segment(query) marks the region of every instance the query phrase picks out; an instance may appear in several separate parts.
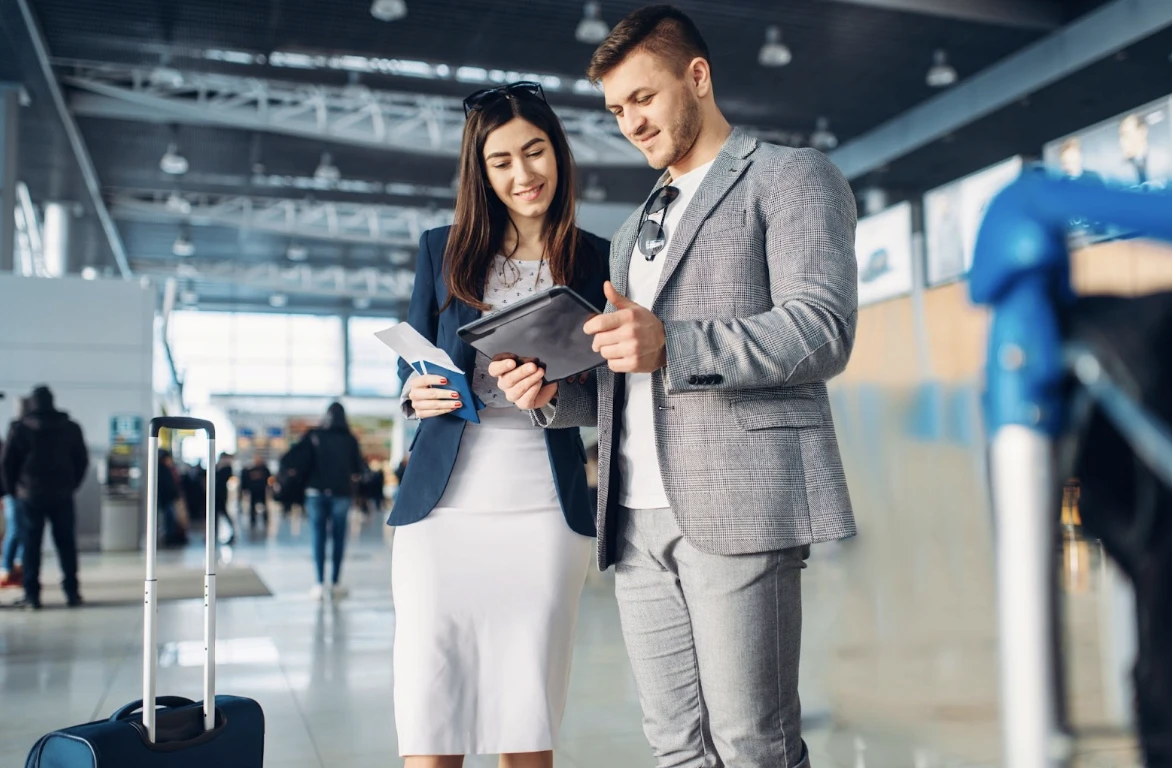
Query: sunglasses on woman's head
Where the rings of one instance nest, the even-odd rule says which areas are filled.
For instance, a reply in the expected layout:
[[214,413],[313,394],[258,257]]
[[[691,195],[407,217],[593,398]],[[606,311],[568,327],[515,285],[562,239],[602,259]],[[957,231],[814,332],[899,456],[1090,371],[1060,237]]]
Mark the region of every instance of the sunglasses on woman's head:
[[483,109],[507,98],[525,98],[546,101],[542,86],[538,83],[530,81],[521,81],[500,87],[480,90],[464,99],[463,104],[466,118],[474,111]]
[[[653,261],[666,245],[667,239],[667,233],[663,223],[666,218],[666,208],[680,195],[680,190],[672,186],[664,186],[653,195],[647,202],[644,207],[638,232],[638,242],[639,248],[647,261]],[[661,221],[657,222],[650,217],[662,212]]]

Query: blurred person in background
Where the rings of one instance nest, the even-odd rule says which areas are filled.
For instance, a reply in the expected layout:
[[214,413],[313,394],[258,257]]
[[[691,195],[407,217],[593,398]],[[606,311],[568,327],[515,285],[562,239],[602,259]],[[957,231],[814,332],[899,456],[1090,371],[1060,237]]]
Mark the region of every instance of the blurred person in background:
[[469,390],[484,403],[477,425],[452,413],[462,405],[443,377],[417,375],[401,360],[404,414],[421,420],[388,524],[393,526],[392,587],[396,613],[393,696],[399,748],[408,768],[459,767],[467,754],[499,754],[505,768],[550,768],[567,698],[578,608],[595,531],[584,471],[584,453],[578,428],[544,432],[508,403],[487,373],[489,360],[464,343],[454,330],[475,318],[557,285],[568,285],[597,306],[601,303],[608,243],[576,227],[574,165],[565,131],[536,83],[516,83],[468,97],[454,225],[425,232],[421,240],[408,323],[467,372]]
[[319,600],[325,597],[325,568],[327,541],[332,542],[329,594],[336,599],[344,598],[348,592],[340,582],[346,542],[348,513],[352,505],[357,483],[365,469],[358,441],[349,426],[344,407],[336,402],[330,405],[320,426],[308,431],[291,453],[304,456],[302,465],[293,469],[305,478],[305,505],[311,525],[316,581],[310,596]]
[[362,486],[362,494],[363,498],[362,509],[364,515],[369,515],[373,509],[374,513],[381,515],[383,511],[386,478],[381,461],[371,459],[368,463],[368,471],[363,475]]
[[24,598],[19,605],[35,610],[41,608],[40,571],[45,524],[50,525],[63,579],[62,586],[69,606],[76,607],[83,603],[78,580],[78,562],[74,495],[84,480],[89,463],[89,455],[81,428],[63,412],[56,409],[52,392],[47,386],[38,386],[31,395],[27,414],[11,426],[0,462],[3,483],[19,500],[18,510],[22,514]]
[[[0,588],[18,587],[23,585],[23,569],[17,561],[21,559],[24,534],[19,500],[16,496],[15,489],[10,489],[4,485],[2,474],[0,472],[0,494],[4,508],[5,532],[1,551],[4,574],[0,581]],[[9,424],[8,433],[12,431],[17,423],[28,414],[30,403],[28,397],[20,397],[17,401],[16,418]],[[0,441],[0,456],[3,456],[3,443]]]
[[181,547],[187,544],[188,539],[187,534],[179,520],[176,509],[176,505],[180,497],[180,477],[171,451],[159,448],[159,454],[157,485],[157,503],[162,522],[163,545],[167,547]]
[[204,525],[208,524],[206,518],[206,497],[207,471],[202,465],[202,461],[197,461],[195,465],[188,467],[181,474],[181,486],[188,515],[189,524],[197,519],[204,519]]
[[235,541],[236,533],[235,526],[228,511],[229,491],[229,482],[235,476],[232,464],[233,458],[230,454],[221,453],[215,469],[215,520],[207,522],[207,536],[217,536],[219,523],[221,519],[227,524],[229,533],[224,543],[230,545]]
[[825,383],[846,368],[854,342],[857,314],[856,208],[853,192],[840,171],[818,151],[769,145],[730,125],[716,103],[708,48],[694,22],[676,8],[660,5],[639,9],[620,22],[595,52],[588,71],[623,133],[663,175],[641,210],[636,210],[614,237],[606,311],[583,326],[608,364],[597,372],[598,387],[542,382],[542,370],[505,361],[493,364],[507,397],[548,427],[599,426],[599,568],[616,567],[615,588],[623,630],[644,716],[644,730],[660,766],[736,766],[740,768],[807,768],[810,762],[802,739],[798,676],[801,636],[801,576],[812,543],[852,537],[856,530]]
[[258,520],[258,511],[263,518],[264,524],[268,524],[268,504],[269,482],[272,475],[268,467],[263,454],[257,452],[253,459],[253,466],[247,469],[243,474],[241,492],[241,500],[247,495],[247,505],[250,530],[256,529]]

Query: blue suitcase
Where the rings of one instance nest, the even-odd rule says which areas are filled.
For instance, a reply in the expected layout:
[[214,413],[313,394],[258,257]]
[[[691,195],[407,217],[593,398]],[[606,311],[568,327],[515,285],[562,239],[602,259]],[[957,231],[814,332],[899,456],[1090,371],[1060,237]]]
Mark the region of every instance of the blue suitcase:
[[[215,533],[206,536],[204,700],[200,703],[174,696],[156,697],[157,663],[157,582],[156,577],[158,437],[161,428],[206,431],[209,443],[209,467],[216,465],[214,425],[202,420],[172,417],[151,419],[148,446],[147,523],[143,687],[143,699],[124,706],[107,719],[48,733],[31,749],[25,768],[263,768],[264,716],[260,705],[252,699],[215,694]],[[214,531],[214,473],[208,472],[207,519],[210,531]]]

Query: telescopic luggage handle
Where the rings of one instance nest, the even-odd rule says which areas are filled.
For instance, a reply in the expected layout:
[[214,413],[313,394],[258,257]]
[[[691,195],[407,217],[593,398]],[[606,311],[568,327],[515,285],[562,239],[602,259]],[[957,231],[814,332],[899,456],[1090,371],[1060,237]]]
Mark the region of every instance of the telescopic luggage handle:
[[205,731],[213,729],[215,724],[215,562],[216,558],[215,475],[216,454],[214,425],[209,421],[187,417],[155,417],[149,423],[147,490],[146,578],[144,586],[144,642],[142,715],[149,742],[156,743],[157,638],[157,601],[158,469],[158,450],[159,434],[162,429],[204,431],[208,438],[208,464],[206,494],[206,529],[204,628],[205,653],[203,711]]

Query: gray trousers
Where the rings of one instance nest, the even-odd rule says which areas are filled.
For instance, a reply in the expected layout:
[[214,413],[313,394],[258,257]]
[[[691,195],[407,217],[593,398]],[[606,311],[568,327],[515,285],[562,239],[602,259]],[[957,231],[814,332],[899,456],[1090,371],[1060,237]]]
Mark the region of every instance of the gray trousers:
[[803,547],[754,555],[724,556],[706,554],[691,546],[684,538],[670,510],[621,510],[620,515],[615,585],[622,627],[644,715],[644,730],[660,768],[810,768],[801,734],[798,677],[801,636],[801,574],[809,548]]

